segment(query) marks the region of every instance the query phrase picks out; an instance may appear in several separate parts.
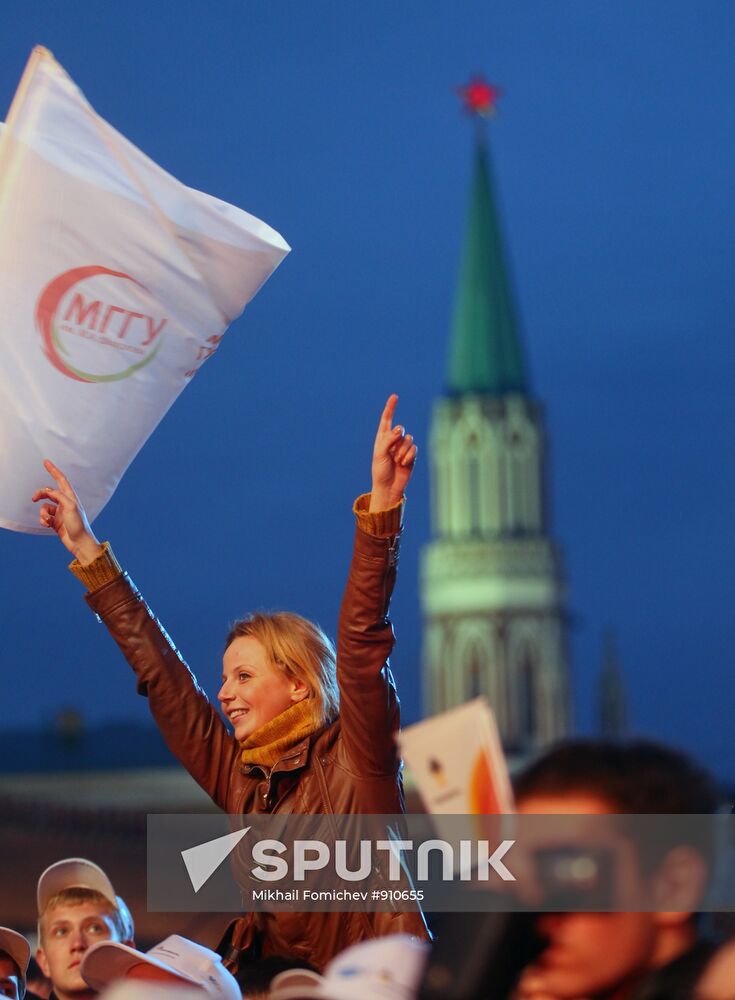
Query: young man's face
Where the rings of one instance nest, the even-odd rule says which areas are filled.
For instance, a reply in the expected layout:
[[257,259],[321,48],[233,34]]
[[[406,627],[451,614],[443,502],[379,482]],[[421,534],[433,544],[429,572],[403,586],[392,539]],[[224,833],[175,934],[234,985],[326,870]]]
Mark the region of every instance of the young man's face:
[[[572,912],[543,914],[538,918],[537,929],[548,941],[548,945],[533,965],[523,973],[520,985],[520,997],[551,996],[558,1000],[575,1000],[580,997],[594,998],[604,996],[614,1000],[625,997],[639,980],[657,963],[659,926],[657,913],[598,913]],[[532,793],[518,802],[518,813],[546,815],[601,815],[612,812],[610,805],[594,796],[580,793],[561,796]]]
[[92,945],[105,940],[120,940],[115,927],[111,909],[98,902],[63,903],[47,910],[41,919],[41,941],[36,958],[44,974],[52,980],[54,990],[59,1000],[88,997],[94,995],[80,975],[81,962],[86,952]]
[[18,968],[12,960],[5,954],[0,951],[0,997],[7,998],[11,998],[11,1000],[19,1000],[20,993]]

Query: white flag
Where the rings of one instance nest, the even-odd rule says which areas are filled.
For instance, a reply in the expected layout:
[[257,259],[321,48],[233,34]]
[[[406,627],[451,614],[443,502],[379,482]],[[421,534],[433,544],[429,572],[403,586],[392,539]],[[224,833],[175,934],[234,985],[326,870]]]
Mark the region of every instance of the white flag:
[[32,52],[0,138],[0,527],[44,534],[30,496],[45,480],[42,459],[49,456],[74,483],[91,519],[104,507],[128,465],[196,370],[214,353],[226,329],[290,250],[278,233],[246,212],[183,185],[150,160],[99,116],[48,51],[39,47]]

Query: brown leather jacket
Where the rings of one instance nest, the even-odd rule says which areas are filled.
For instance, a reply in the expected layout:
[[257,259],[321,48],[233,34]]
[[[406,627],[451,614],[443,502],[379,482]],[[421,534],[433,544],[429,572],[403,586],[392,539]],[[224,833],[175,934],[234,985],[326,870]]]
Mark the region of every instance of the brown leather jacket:
[[[272,769],[241,764],[239,746],[127,574],[120,575],[87,595],[87,602],[101,618],[138,677],[138,691],[147,696],[154,717],[170,749],[220,808],[229,813],[395,814],[403,811],[404,804],[398,756],[393,736],[399,728],[399,703],[387,659],[395,639],[387,614],[396,574],[398,536],[383,538],[367,534],[357,526],[350,570],[339,618],[337,650],[337,675],[340,693],[340,714],[337,720],[288,750]],[[411,912],[341,913],[248,913],[232,927],[233,958],[260,940],[263,955],[286,954],[304,958],[319,968],[344,948],[363,939],[398,932],[429,936],[419,910]]]

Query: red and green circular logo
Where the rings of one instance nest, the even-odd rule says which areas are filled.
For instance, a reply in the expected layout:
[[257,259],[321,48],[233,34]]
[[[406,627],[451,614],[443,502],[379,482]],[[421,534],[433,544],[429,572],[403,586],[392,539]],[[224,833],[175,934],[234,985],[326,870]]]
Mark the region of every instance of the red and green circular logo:
[[66,377],[88,383],[110,382],[126,378],[150,363],[159,350],[167,320],[157,312],[146,287],[130,275],[98,265],[89,265],[68,270],[54,277],[41,292],[36,305],[35,319],[42,338],[44,352],[53,366]]

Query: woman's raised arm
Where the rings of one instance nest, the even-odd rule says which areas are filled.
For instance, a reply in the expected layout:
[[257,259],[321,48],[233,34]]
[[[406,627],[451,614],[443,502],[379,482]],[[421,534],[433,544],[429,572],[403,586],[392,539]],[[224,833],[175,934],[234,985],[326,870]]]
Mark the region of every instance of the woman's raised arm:
[[[349,575],[340,612],[337,649],[337,675],[340,691],[340,712],[344,745],[357,773],[391,778],[394,784],[399,762],[393,736],[399,725],[399,705],[388,662],[394,641],[393,629],[388,618],[388,609],[395,579],[399,537],[401,530],[403,493],[413,471],[417,450],[412,438],[401,425],[392,427],[398,396],[390,395],[380,419],[373,450],[371,495],[358,498],[354,508],[358,520]],[[364,811],[392,811],[373,802]]]
[[36,490],[33,502],[45,501],[38,512],[41,525],[52,528],[76,560],[69,568],[88,587],[87,602],[106,627],[136,675],[138,692],[147,697],[152,714],[169,748],[220,808],[227,809],[230,783],[239,748],[163,627],[127,574],[123,572],[107,545],[101,545],[91,529],[83,506],[71,483],[51,461],[46,460],[43,465],[56,484]]

